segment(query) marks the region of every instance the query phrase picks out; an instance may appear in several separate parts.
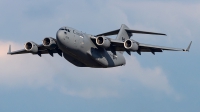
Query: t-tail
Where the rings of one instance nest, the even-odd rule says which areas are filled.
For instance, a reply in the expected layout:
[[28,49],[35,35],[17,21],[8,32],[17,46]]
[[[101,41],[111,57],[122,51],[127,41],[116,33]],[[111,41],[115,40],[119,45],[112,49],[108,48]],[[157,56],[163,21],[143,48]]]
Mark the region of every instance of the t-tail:
[[[119,31],[116,38],[118,40],[125,42],[125,41],[130,39],[131,37],[132,35],[133,37],[133,33],[144,34],[160,35],[165,35],[167,34],[160,33],[156,33],[152,32],[142,31],[130,29],[124,24],[122,24],[121,28],[117,31]],[[125,51],[130,55],[131,55],[131,52],[128,50]],[[137,50],[137,53],[141,55],[141,54],[140,50]],[[123,53],[122,50],[121,53]],[[133,39],[132,41],[134,41]]]
[[122,24],[118,34],[116,38],[117,40],[121,40],[121,41],[125,42],[125,40],[130,39],[132,35],[132,33],[125,31],[128,29],[130,29],[124,24]]
[[121,29],[120,27],[119,32],[116,39],[118,40],[122,40],[123,42],[128,39],[130,39],[133,34],[132,33],[144,34],[159,35],[165,35],[166,37],[166,34],[160,33],[151,32],[143,31],[136,30],[130,29],[124,24],[122,24]]

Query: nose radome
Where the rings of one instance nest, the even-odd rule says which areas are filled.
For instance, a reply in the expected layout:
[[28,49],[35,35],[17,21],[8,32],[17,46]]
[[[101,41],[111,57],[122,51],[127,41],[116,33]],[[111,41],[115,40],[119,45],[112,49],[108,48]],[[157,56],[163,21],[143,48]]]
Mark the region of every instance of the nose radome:
[[63,32],[60,30],[58,30],[56,36],[56,37],[58,41],[62,40],[63,36]]

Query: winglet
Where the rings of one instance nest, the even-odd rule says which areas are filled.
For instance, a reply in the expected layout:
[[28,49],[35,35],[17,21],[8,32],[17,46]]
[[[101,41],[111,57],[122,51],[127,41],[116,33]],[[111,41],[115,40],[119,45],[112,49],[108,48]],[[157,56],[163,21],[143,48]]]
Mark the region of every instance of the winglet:
[[9,45],[9,49],[7,54],[11,54],[11,45]]
[[188,48],[183,51],[188,51],[189,52],[192,42],[193,41],[191,41],[188,47],[186,47]]

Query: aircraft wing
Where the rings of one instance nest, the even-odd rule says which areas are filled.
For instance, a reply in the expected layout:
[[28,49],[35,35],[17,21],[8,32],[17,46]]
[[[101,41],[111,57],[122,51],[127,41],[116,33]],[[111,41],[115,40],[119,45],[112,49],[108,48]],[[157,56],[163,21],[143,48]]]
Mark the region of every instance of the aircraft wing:
[[[163,50],[174,51],[189,51],[190,47],[192,43],[191,41],[189,45],[187,48],[188,49],[175,48],[160,46],[147,44],[139,43],[137,42],[139,47],[138,51],[136,51],[137,53],[141,55],[141,52],[150,52],[154,54],[156,53],[154,52],[162,52]],[[115,41],[110,42],[112,43],[112,47],[114,45],[116,49],[114,50],[119,51],[126,51],[129,55],[130,53],[130,51],[128,51],[124,48],[124,44],[123,42]]]
[[50,54],[52,57],[54,53],[58,53],[61,57],[62,55],[62,51],[61,50],[57,48],[53,49],[48,49],[44,46],[41,44],[42,45],[38,45],[38,53],[33,53],[24,49],[19,50],[15,51],[11,51],[11,46],[9,46],[9,50],[7,54],[13,55],[18,54],[25,54],[29,53],[36,54],[40,56],[43,54]]
[[185,49],[177,48],[166,47],[153,45],[147,44],[139,43],[140,50],[144,52],[147,51],[145,52],[150,52],[148,51],[152,49],[153,51],[154,49],[157,50],[159,49],[160,51],[164,50],[175,51],[185,51]]
[[[187,49],[175,48],[161,46],[146,44],[137,42],[137,43],[139,47],[138,51],[135,51],[139,54],[141,54],[141,52],[150,52],[154,54],[156,53],[154,52],[163,52],[163,50],[174,51],[189,51],[190,47],[192,43],[191,41]],[[126,51],[129,55],[131,51],[128,51],[124,46],[124,42],[123,42],[119,40],[108,38],[110,40],[111,44],[110,48],[105,49],[107,50],[111,50],[120,51]],[[94,40],[97,38],[93,37],[90,39]]]
[[[139,48],[137,52],[136,50],[137,53],[141,55],[141,52],[150,52],[154,54],[156,53],[154,52],[163,52],[163,50],[174,51],[188,51],[189,52],[190,47],[192,43],[192,41],[191,41],[188,47],[186,48],[188,49],[175,48],[160,46],[152,45],[148,44],[138,43]],[[126,51],[129,55],[130,53],[130,51],[127,51],[124,47],[123,45],[122,47],[122,42],[120,46],[119,45],[118,46],[119,42],[114,42],[116,46],[115,45],[116,51]]]

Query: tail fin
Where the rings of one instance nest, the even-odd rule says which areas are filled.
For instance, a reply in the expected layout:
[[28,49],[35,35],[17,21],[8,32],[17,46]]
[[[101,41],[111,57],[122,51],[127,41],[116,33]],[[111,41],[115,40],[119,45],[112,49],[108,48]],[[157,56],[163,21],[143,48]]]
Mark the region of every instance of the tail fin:
[[123,42],[128,39],[130,39],[130,38],[132,35],[132,33],[127,32],[126,29],[130,29],[124,24],[123,23],[116,38],[118,40],[122,40]]

